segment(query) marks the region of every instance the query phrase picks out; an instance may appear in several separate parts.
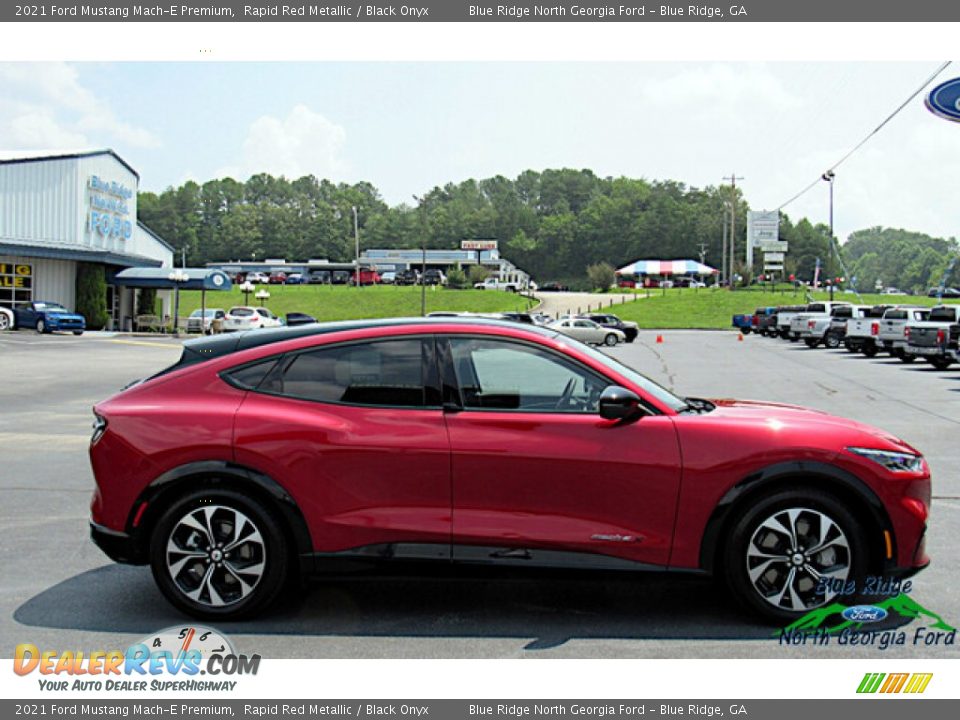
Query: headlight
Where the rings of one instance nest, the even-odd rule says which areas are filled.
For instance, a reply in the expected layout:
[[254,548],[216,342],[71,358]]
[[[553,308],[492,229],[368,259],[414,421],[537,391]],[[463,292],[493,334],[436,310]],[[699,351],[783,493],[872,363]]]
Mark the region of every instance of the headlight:
[[909,453],[857,447],[847,447],[848,451],[871,460],[881,465],[890,472],[918,473],[923,471],[924,465],[922,456]]

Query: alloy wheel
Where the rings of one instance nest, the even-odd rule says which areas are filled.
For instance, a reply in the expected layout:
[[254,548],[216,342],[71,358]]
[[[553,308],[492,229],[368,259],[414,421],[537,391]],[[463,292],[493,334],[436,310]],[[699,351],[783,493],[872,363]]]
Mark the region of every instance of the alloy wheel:
[[[750,583],[763,600],[777,609],[793,612],[805,611],[825,604],[838,594],[829,587],[844,585],[851,575],[852,553],[848,538],[836,521],[821,511],[803,507],[791,507],[776,511],[758,524],[747,544],[745,562]],[[832,581],[825,592],[818,592],[822,577]]]
[[186,598],[202,605],[217,608],[237,603],[250,595],[263,577],[267,555],[263,534],[254,521],[237,509],[222,505],[206,505],[191,510],[180,518],[169,533],[165,554],[167,570],[173,582]]

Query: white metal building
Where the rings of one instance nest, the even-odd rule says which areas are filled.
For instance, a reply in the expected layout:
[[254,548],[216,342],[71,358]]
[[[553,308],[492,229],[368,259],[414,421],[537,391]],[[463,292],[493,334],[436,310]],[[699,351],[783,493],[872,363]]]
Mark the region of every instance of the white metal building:
[[135,289],[114,287],[110,282],[116,273],[127,267],[173,267],[173,248],[137,220],[137,196],[140,175],[111,149],[75,153],[23,154],[0,153],[0,305],[7,306],[31,300],[55,301],[75,310],[77,266],[80,261],[104,265],[108,286],[107,306],[114,327],[123,328],[134,313]]

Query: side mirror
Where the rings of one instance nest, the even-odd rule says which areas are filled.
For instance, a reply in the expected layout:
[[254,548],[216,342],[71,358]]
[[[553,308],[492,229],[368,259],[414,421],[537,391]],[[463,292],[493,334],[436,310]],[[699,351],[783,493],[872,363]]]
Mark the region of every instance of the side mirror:
[[612,420],[622,420],[629,419],[639,416],[642,412],[640,397],[632,391],[620,386],[612,385],[604,389],[599,400],[599,414],[603,419]]

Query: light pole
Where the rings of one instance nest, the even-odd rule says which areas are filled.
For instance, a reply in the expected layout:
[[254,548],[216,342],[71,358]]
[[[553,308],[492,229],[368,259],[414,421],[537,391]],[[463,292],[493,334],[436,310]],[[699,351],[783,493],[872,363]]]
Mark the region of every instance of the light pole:
[[427,235],[426,231],[425,212],[426,211],[424,198],[413,194],[413,198],[418,204],[418,208],[420,217],[421,233],[422,261],[420,281],[421,287],[421,316],[426,317],[426,296],[425,289],[426,253]]
[[181,284],[185,283],[189,280],[189,276],[182,268],[173,270],[167,277],[173,283],[175,292],[174,320],[173,333],[178,334],[179,330],[178,326],[179,314],[179,293]]
[[355,246],[355,271],[356,287],[360,288],[360,257],[359,242],[358,219],[358,209],[356,206],[352,206],[354,222]]
[[822,180],[828,183],[829,187],[829,230],[827,262],[827,275],[830,280],[830,300],[832,301],[834,297],[834,278],[835,274],[834,269],[833,255],[834,251],[834,186],[835,174],[833,170],[828,170],[822,176]]

